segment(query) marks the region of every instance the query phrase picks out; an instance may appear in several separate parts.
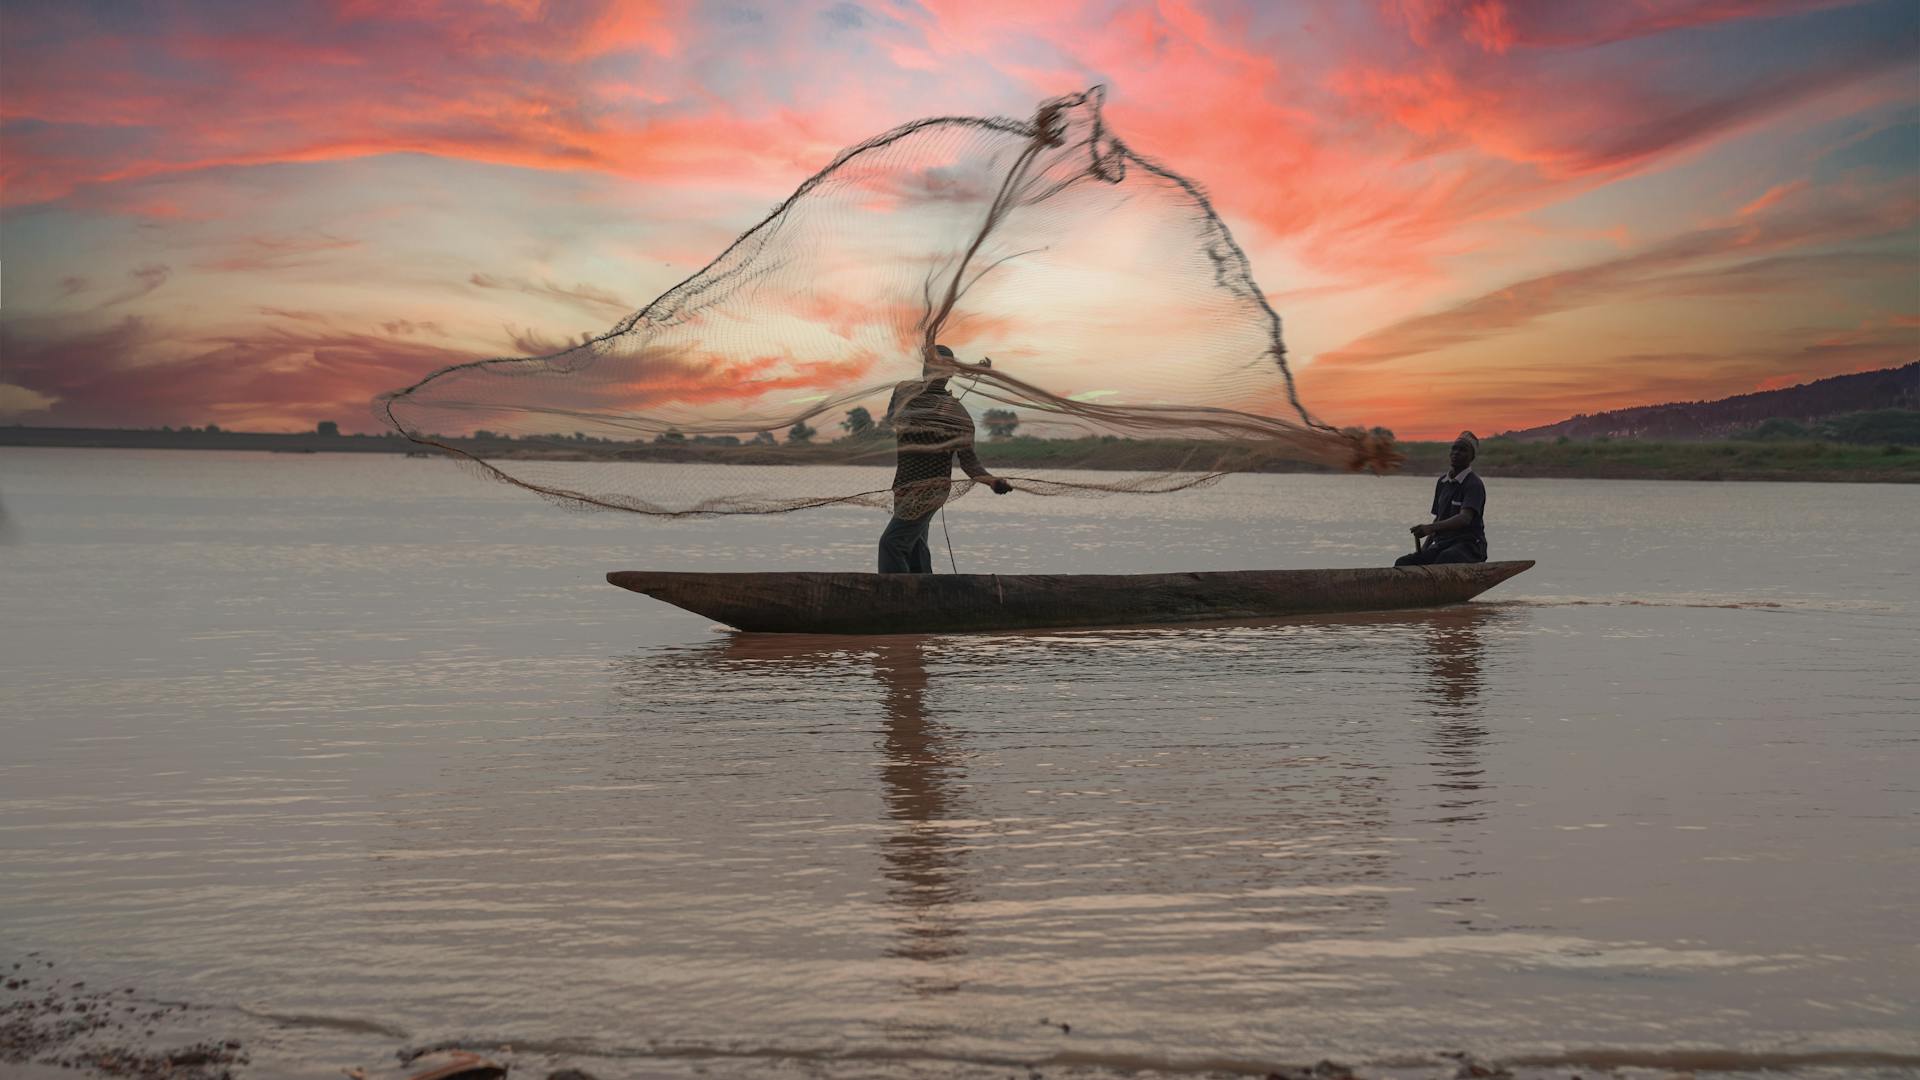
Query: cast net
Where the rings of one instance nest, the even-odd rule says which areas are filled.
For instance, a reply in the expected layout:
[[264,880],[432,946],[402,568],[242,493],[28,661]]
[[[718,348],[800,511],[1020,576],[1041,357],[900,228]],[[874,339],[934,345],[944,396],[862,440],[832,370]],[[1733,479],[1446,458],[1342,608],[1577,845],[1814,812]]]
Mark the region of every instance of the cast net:
[[1032,495],[1177,492],[1282,458],[1350,469],[1390,470],[1398,459],[1389,437],[1320,424],[1298,402],[1277,316],[1252,276],[1248,260],[1196,183],[1131,150],[1103,126],[1099,88],[1043,103],[1033,120],[940,117],[907,124],[846,150],[700,271],[601,335],[550,356],[482,360],[447,368],[377,401],[380,415],[415,441],[451,452],[487,474],[571,506],[670,516],[775,513],[833,504],[893,505],[920,514],[973,486],[967,475],[893,476],[897,446],[921,455],[975,448],[986,469]]

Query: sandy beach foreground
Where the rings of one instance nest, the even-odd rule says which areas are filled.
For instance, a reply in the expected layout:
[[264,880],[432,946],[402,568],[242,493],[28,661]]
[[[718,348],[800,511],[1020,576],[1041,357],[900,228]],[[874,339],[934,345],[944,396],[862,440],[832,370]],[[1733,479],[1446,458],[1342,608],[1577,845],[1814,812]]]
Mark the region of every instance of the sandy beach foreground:
[[[376,1025],[329,1025],[325,1018],[267,1015],[169,1000],[134,987],[90,988],[82,981],[62,982],[56,963],[36,954],[12,962],[12,974],[0,987],[0,1067],[21,1080],[87,1075],[144,1080],[231,1080],[256,1075],[311,1075],[363,1080],[498,1080],[510,1076],[568,1080],[635,1075],[622,1055],[596,1055],[555,1047],[473,1044],[455,1040],[415,1046]],[[1267,1064],[1221,1057],[1176,1070],[1156,1069],[1151,1061],[1100,1061],[1098,1055],[1065,1050],[1025,1060],[933,1058],[919,1064],[930,1075],[982,1078],[1005,1075],[1020,1080],[1098,1076],[1257,1078],[1264,1080],[1581,1080],[1586,1077],[1617,1077],[1623,1080],[1690,1080],[1703,1074],[1774,1074],[1780,1071],[1863,1070],[1877,1072],[1920,1068],[1920,1057],[1866,1052],[1841,1052],[1759,1055],[1720,1051],[1676,1051],[1663,1053],[1577,1052],[1548,1060],[1490,1061],[1461,1050],[1445,1050],[1388,1065],[1354,1067],[1329,1059],[1303,1064]],[[249,1044],[283,1042],[286,1031],[303,1027],[338,1028],[361,1036],[339,1061],[281,1062],[269,1072],[255,1072]],[[654,1064],[684,1064],[697,1073],[727,1075],[729,1068],[757,1069],[765,1055],[699,1054],[677,1063],[670,1052],[655,1056]],[[809,1066],[834,1075],[866,1064],[856,1056],[812,1060]],[[1058,1029],[1064,1047],[1074,1025],[1040,1017],[1038,1026]]]

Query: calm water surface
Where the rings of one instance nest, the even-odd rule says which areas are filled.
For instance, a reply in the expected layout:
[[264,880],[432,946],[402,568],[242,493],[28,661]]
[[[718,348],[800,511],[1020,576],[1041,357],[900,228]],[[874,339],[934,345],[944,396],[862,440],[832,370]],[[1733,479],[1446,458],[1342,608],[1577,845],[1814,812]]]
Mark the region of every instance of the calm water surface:
[[[1900,486],[1489,480],[1494,558],[1538,558],[1539,567],[1473,604],[1435,612],[1202,628],[882,639],[745,637],[602,582],[607,569],[868,569],[883,513],[840,509],[768,519],[672,523],[567,513],[439,462],[388,457],[0,449],[0,490],[15,537],[0,555],[0,960],[42,950],[67,975],[191,1004],[207,1029],[245,1032],[258,1076],[332,1076],[412,1042],[512,1043],[525,1066],[566,1061],[604,1076],[1004,1076],[1019,1062],[1066,1074],[1244,1072],[1331,1057],[1392,1075],[1459,1048],[1556,1076],[1607,1064],[1896,1075],[1920,1065],[1920,848],[1916,844],[1920,489]],[[948,514],[961,570],[1069,572],[1380,565],[1402,551],[1431,479],[1260,475],[1181,495],[1085,500],[968,496]]]

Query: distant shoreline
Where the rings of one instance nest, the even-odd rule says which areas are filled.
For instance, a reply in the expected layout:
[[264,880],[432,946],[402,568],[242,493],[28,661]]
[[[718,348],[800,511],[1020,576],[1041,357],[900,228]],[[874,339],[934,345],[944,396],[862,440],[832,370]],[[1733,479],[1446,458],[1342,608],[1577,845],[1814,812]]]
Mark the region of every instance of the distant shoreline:
[[[1515,478],[1791,481],[1822,482],[1920,483],[1920,447],[1805,441],[1720,440],[1692,442],[1647,442],[1628,439],[1550,442],[1490,438],[1483,443],[1478,466],[1490,475]],[[1050,440],[1017,438],[982,441],[979,452],[990,467],[1016,473],[1022,469],[1077,469],[1138,472],[1198,470],[1222,463],[1234,471],[1265,473],[1334,473],[1340,470],[1240,448],[1162,440]],[[578,449],[558,441],[443,438],[445,443],[477,457],[493,460],[615,460],[738,465],[892,465],[892,447],[884,441],[851,444],[846,440],[803,446],[724,446],[690,443],[586,444]],[[0,447],[271,451],[283,453],[440,453],[396,435],[339,435],[0,426]],[[1445,470],[1447,445],[1439,442],[1405,442],[1404,475],[1435,475]]]

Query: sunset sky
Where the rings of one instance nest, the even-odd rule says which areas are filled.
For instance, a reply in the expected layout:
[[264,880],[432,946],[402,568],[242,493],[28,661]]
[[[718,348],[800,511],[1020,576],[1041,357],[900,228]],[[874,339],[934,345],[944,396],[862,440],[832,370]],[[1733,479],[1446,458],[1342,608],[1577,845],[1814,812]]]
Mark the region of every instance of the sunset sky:
[[1108,123],[1131,145],[1207,185],[1283,319],[1303,399],[1322,418],[1422,437],[1503,430],[1626,405],[1721,396],[1920,360],[1920,4],[1715,0],[1080,3],[988,0],[744,3],[349,0],[331,4],[234,2],[0,4],[0,423],[305,430],[321,419],[372,432],[368,399],[451,362],[546,351],[612,324],[699,268],[843,147],[922,115],[1030,115],[1037,100],[1104,83]]

